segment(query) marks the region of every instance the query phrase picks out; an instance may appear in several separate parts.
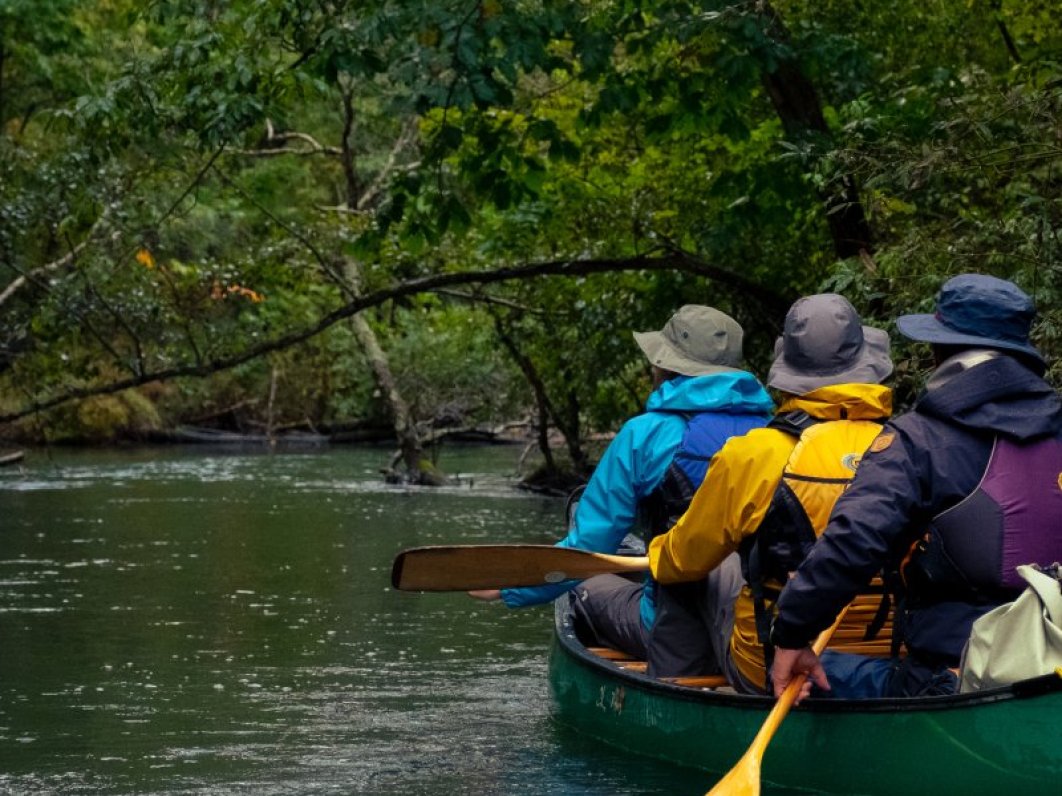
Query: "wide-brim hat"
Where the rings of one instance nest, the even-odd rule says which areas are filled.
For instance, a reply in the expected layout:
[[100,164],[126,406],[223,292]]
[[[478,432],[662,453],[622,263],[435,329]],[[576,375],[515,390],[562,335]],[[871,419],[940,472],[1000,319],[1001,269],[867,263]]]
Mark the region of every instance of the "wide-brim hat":
[[880,383],[893,371],[888,334],[884,330],[862,325],[859,315],[847,299],[837,294],[819,294],[803,298],[794,303],[787,314],[783,334],[775,343],[775,357],[768,375],[768,386],[791,394],[802,395],[822,387],[850,383]]
[[733,318],[714,308],[700,305],[684,305],[672,316],[662,330],[649,332],[634,332],[634,339],[652,364],[664,370],[689,376],[696,376],[741,370],[743,329]]
[[943,285],[938,295],[936,314],[910,314],[897,318],[898,331],[910,339],[935,344],[1004,349],[1024,353],[1043,363],[1043,357],[1029,341],[1029,332],[1036,312],[1032,299],[1012,282],[981,274],[964,274],[952,278]]

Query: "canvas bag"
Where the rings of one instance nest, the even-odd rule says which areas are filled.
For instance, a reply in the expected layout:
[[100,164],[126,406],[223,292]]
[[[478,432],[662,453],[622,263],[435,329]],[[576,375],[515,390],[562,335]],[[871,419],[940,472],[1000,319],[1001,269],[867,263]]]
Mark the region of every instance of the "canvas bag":
[[[1017,599],[992,610],[976,620],[962,657],[960,689],[962,693],[1005,685],[1024,679],[1050,673],[1057,667],[1062,667],[1062,591],[1059,580],[1031,565],[1022,565],[1015,569],[1029,585]],[[1060,572],[1057,565],[1051,569],[1056,573]]]

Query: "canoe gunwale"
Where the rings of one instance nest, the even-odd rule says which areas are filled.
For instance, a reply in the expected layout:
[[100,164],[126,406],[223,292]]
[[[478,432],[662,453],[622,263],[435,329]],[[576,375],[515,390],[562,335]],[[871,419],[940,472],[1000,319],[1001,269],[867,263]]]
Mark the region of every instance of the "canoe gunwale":
[[[573,627],[571,614],[565,594],[555,602],[555,646],[560,652],[582,665],[622,684],[645,691],[659,693],[669,698],[702,703],[708,706],[727,706],[767,712],[774,703],[774,697],[721,692],[661,681],[639,672],[625,669],[616,662],[601,658],[588,650],[578,639]],[[1062,676],[1048,674],[1010,685],[971,693],[939,696],[863,699],[809,698],[796,707],[795,711],[814,713],[894,713],[915,711],[919,712],[961,709],[1031,697],[1048,692],[1062,690]]]

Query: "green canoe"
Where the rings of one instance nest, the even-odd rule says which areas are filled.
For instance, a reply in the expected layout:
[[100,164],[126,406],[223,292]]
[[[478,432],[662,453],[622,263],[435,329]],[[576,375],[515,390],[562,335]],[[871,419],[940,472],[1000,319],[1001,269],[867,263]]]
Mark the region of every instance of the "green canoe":
[[[1003,688],[971,694],[910,699],[850,700],[808,700],[789,714],[766,751],[762,771],[763,781],[783,789],[797,789],[845,795],[954,794],[1062,793],[1062,677],[1050,675]],[[550,658],[550,679],[555,717],[562,723],[618,748],[722,775],[742,756],[773,703],[771,699],[674,685],[649,678],[590,652],[577,638],[563,599],[556,606],[556,632]]]

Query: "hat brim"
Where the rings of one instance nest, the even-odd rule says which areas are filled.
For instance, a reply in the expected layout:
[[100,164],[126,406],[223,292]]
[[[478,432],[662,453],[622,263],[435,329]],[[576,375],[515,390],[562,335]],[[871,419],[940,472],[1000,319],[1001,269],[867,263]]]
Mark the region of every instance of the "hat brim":
[[948,327],[931,314],[912,314],[900,316],[896,321],[897,327],[901,334],[910,339],[933,344],[979,347],[1017,351],[1033,357],[1039,362],[1044,362],[1043,357],[1030,343],[1017,343],[995,338],[961,333]]
[[698,376],[719,373],[740,372],[739,368],[708,363],[685,357],[669,343],[661,332],[654,331],[650,332],[633,332],[634,338],[650,363],[664,370],[688,376]]
[[823,387],[841,384],[858,383],[879,384],[892,373],[893,365],[890,355],[889,335],[883,330],[867,326],[862,326],[864,343],[858,359],[849,366],[832,373],[811,373],[794,368],[783,358],[782,338],[778,338],[775,347],[775,358],[768,375],[768,386],[781,391],[796,395],[802,395]]

